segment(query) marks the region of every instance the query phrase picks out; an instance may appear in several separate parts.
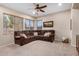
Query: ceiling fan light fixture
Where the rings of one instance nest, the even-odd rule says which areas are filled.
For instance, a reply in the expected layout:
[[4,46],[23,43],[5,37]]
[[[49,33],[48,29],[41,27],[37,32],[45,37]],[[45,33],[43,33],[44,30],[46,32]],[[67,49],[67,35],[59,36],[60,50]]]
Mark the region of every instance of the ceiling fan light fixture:
[[34,14],[32,15],[38,15],[38,12],[36,11],[31,12]]
[[37,15],[37,11],[35,9],[32,13],[35,15],[36,13]]
[[32,12],[35,16],[36,12],[35,11]]

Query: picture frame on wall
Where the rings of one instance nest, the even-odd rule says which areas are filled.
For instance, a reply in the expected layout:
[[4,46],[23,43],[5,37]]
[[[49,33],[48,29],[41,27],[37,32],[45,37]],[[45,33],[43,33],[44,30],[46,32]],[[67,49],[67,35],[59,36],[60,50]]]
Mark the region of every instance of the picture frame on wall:
[[53,21],[46,21],[48,22],[43,22],[43,27],[53,27]]

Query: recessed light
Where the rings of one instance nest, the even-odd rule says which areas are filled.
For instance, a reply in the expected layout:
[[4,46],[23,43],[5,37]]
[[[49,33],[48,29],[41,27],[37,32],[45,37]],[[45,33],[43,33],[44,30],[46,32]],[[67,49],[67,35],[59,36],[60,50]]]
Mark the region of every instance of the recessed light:
[[62,6],[62,3],[58,3],[58,6]]

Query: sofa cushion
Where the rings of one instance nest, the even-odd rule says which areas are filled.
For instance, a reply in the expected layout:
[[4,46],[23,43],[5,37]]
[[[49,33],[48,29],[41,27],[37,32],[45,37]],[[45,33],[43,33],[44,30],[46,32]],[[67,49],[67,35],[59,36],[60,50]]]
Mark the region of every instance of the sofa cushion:
[[44,35],[44,36],[48,37],[52,34],[50,32],[46,32]]
[[23,33],[21,33],[20,36],[26,38],[28,37]]

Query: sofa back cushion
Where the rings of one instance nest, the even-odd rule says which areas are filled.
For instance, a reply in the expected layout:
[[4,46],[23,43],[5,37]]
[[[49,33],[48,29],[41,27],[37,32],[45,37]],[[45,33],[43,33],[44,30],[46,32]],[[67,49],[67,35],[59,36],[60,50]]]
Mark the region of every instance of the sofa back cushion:
[[[33,35],[43,35],[43,36],[49,36],[49,32],[52,34],[50,35],[51,37],[54,37],[55,31],[54,30],[26,30],[26,31],[15,31],[14,36],[20,36],[20,33],[24,33],[25,35],[22,36],[25,36],[26,35],[28,37],[28,36],[33,36]],[[36,33],[36,32],[38,32]],[[38,34],[37,34],[38,33]]]

